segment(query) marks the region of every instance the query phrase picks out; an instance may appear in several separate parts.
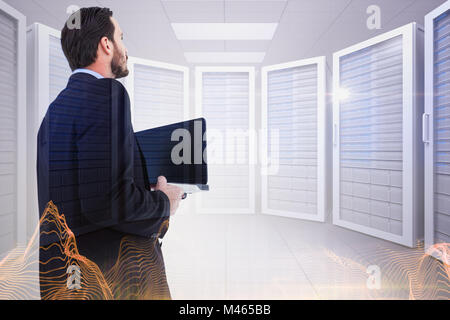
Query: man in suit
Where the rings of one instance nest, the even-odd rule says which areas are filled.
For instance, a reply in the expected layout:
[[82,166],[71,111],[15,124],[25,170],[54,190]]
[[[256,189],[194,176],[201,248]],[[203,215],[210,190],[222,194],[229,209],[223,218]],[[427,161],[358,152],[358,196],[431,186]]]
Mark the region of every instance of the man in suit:
[[[82,8],[77,14],[81,22],[78,29],[68,22],[61,32],[61,46],[73,72],[66,87],[50,105],[38,133],[38,155],[37,162],[39,206],[41,216],[51,200],[60,213],[64,215],[68,226],[74,234],[79,254],[94,262],[105,274],[118,265],[119,253],[123,239],[154,251],[150,260],[154,265],[149,267],[153,276],[158,274],[158,288],[149,288],[158,294],[148,294],[144,297],[170,299],[170,293],[165,276],[165,269],[159,241],[167,231],[169,217],[175,213],[184,192],[179,188],[168,184],[165,177],[159,177],[153,192],[149,185],[141,152],[136,141],[131,122],[129,97],[123,85],[115,79],[128,76],[127,62],[128,58],[120,26],[108,8]],[[56,254],[51,245],[60,240],[41,222],[40,253],[41,298],[59,297],[54,292],[57,288],[52,280],[61,276],[50,277],[55,271],[66,273],[52,256]],[[118,272],[114,280],[120,290],[113,293],[115,297],[140,298],[139,293],[146,279],[142,279],[130,289],[122,286],[131,275]],[[127,266],[138,260],[127,257]]]

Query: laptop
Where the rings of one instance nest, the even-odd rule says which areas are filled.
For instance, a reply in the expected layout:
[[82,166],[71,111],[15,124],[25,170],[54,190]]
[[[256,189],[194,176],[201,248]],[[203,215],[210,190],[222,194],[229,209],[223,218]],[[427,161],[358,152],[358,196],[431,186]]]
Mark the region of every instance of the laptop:
[[147,173],[150,185],[156,185],[158,176],[165,176],[169,183],[178,186],[184,190],[185,194],[209,190],[206,157],[206,121],[203,117],[191,120],[172,124],[137,132],[135,134],[139,146],[143,155],[144,166]]

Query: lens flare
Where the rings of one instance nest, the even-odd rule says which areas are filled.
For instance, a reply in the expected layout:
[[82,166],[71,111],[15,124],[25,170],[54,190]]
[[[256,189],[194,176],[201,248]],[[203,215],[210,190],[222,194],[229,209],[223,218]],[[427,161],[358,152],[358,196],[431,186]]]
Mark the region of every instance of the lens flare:
[[350,91],[348,89],[344,88],[339,88],[335,93],[339,101],[347,100],[350,96]]

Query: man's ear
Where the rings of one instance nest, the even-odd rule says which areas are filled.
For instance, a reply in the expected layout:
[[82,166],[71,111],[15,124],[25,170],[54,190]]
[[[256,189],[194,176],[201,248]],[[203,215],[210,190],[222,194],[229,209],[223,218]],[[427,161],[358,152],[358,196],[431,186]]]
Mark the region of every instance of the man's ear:
[[113,45],[111,41],[106,37],[102,37],[99,44],[99,49],[100,49],[107,55],[112,55],[113,53]]

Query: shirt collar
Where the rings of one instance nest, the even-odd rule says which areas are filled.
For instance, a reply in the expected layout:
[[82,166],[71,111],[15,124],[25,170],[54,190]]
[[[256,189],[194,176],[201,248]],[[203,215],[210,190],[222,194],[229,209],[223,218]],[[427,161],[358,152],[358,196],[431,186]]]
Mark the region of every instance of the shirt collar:
[[73,71],[72,75],[78,73],[86,73],[91,75],[97,78],[98,79],[103,79],[104,77],[100,74],[94,71],[87,69],[81,68],[79,69],[75,69],[77,70]]

